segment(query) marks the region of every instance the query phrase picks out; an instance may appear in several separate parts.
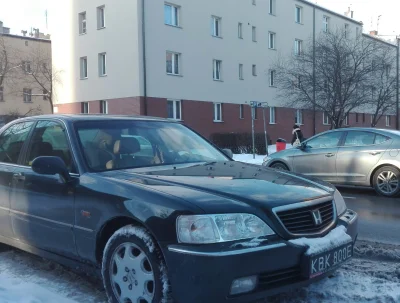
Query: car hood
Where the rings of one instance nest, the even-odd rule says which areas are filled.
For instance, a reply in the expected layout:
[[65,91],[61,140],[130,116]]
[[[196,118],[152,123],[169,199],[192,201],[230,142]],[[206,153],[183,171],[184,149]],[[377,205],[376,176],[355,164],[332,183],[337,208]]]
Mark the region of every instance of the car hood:
[[[112,171],[101,173],[106,177],[122,180],[139,185],[149,186],[157,190],[167,192],[195,203],[203,209],[207,208],[205,204],[213,200],[210,195],[219,201],[228,199],[232,201],[239,201],[248,206],[268,208],[316,199],[324,196],[333,195],[334,187],[326,183],[290,173],[277,171],[255,165],[246,164],[232,161],[219,163],[195,165],[182,165],[123,170]],[[206,195],[208,199],[198,199],[202,195]],[[197,192],[198,196],[192,193]],[[191,194],[187,195],[189,190]]]

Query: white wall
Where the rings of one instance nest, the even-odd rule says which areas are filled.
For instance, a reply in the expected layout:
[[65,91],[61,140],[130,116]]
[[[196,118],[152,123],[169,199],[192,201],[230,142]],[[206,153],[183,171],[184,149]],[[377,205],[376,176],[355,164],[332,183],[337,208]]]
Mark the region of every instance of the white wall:
[[[163,1],[147,1],[147,14],[146,18],[147,28],[148,84],[148,94],[152,97],[162,97],[193,100],[241,103],[252,100],[267,101],[271,105],[280,105],[275,97],[277,88],[269,88],[268,72],[273,61],[280,55],[287,55],[293,52],[295,39],[303,40],[305,45],[306,41],[312,37],[313,29],[313,7],[305,2],[290,0],[276,0],[276,16],[269,15],[268,0],[257,0],[255,7],[250,0],[219,0],[195,1],[173,0],[169,3],[181,6],[181,28],[176,28],[164,25],[164,15]],[[182,53],[182,77],[170,76],[166,74],[165,54],[167,50]],[[317,9],[316,18],[317,33],[322,30],[322,18],[324,14],[330,16],[331,30],[348,22],[355,33],[356,25],[351,21]],[[223,60],[223,82],[212,81],[212,64],[213,58]],[[222,40],[211,36],[211,15],[222,17]],[[295,21],[295,4],[303,7],[303,23],[298,25]],[[268,35],[269,31],[276,33],[276,50],[268,50]],[[239,62],[244,65],[244,80],[239,80],[238,71]],[[243,40],[238,38],[238,22],[243,23]],[[257,43],[252,42],[252,25],[257,27]],[[258,77],[252,76],[252,64],[257,64]]]
[[[71,0],[67,1],[54,1],[51,12],[52,18],[53,59],[55,68],[63,71],[62,84],[57,87],[57,103],[66,103],[97,100],[137,96],[141,95],[140,78],[141,65],[140,50],[138,15],[140,13],[137,0]],[[98,66],[98,53],[107,52],[107,77],[99,77]],[[97,7],[105,5],[105,18],[106,28],[97,30]],[[88,56],[88,80],[80,80],[80,57]],[[87,20],[87,34],[79,35],[79,13],[86,11]]]

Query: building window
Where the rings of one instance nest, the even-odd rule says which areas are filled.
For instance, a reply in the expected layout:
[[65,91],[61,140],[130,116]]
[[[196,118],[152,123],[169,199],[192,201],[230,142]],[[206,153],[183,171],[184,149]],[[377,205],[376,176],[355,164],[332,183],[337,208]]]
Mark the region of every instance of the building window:
[[269,14],[274,15],[275,15],[275,1],[277,0],[269,0]]
[[178,53],[168,52],[166,54],[166,70],[167,74],[174,75],[180,75],[180,56],[182,56]]
[[329,29],[329,17],[325,16],[323,16],[323,31],[326,33],[328,33]]
[[108,102],[104,100],[101,100],[100,103],[100,113],[103,114],[108,114]]
[[215,37],[221,37],[221,19],[220,17],[212,16],[212,35]]
[[243,64],[239,64],[239,80],[244,80],[243,71]]
[[252,0],[252,4],[255,5],[256,5],[256,0]]
[[323,124],[326,125],[330,125],[330,120],[328,114],[325,112],[323,112]]
[[244,119],[244,106],[245,105],[241,104],[239,106],[239,117],[240,119]]
[[105,6],[101,6],[97,8],[97,27],[98,29],[102,29],[105,28]]
[[238,38],[243,39],[243,25],[242,23],[238,23]]
[[256,28],[254,25],[252,28],[252,40],[253,42],[257,42],[257,35]]
[[253,76],[257,76],[257,66],[256,65],[252,65],[252,74]]
[[179,100],[168,100],[167,103],[167,117],[170,119],[176,120],[180,120],[182,119],[181,110],[181,101]]
[[347,113],[344,120],[344,125],[347,126],[349,125],[349,116]]
[[275,49],[275,42],[276,34],[272,32],[269,32],[269,49]]
[[4,102],[4,91],[3,87],[0,87],[0,102]]
[[87,27],[86,12],[83,12],[79,14],[79,34],[86,34],[87,32]]
[[349,24],[345,24],[345,27],[344,32],[345,38],[349,38]]
[[82,102],[81,105],[81,113],[84,114],[89,114],[89,103],[87,102]]
[[88,77],[88,70],[87,57],[84,57],[80,58],[80,78],[83,79],[87,79]]
[[221,76],[222,70],[222,61],[220,60],[213,60],[213,79],[217,81],[221,81],[222,79],[222,74]]
[[391,116],[390,115],[386,115],[386,127],[390,127],[391,125]]
[[302,43],[303,41],[296,39],[295,42],[294,52],[296,56],[300,56],[302,52]]
[[269,73],[269,86],[274,87],[275,85],[275,79],[276,71],[274,70],[270,70]]
[[268,123],[272,124],[276,124],[276,111],[275,107],[270,107],[270,122]]
[[358,38],[360,34],[360,30],[357,26],[356,28],[356,37]]
[[295,113],[295,124],[300,125],[304,124],[303,123],[303,113],[301,109],[297,109]]
[[29,61],[23,61],[22,63],[22,67],[23,71],[27,74],[31,74],[32,73],[31,68],[31,62]]
[[26,103],[31,103],[32,101],[32,89],[30,89],[24,88],[23,91],[23,101]]
[[49,94],[48,96],[48,92],[45,88],[43,91],[43,100],[46,101],[48,100]]
[[366,115],[364,112],[362,118],[363,123],[367,122],[366,121]]
[[180,7],[170,4],[165,4],[164,7],[164,12],[165,24],[177,27],[179,26],[179,19],[180,11]]
[[106,53],[101,53],[98,55],[99,67],[99,76],[105,76],[107,75],[106,66]]
[[359,115],[360,114],[356,113],[356,123],[359,123]]
[[220,103],[214,103],[214,122],[222,122],[222,104]]
[[301,24],[302,22],[302,7],[298,6],[296,6],[295,9],[295,19],[296,23],[297,23]]

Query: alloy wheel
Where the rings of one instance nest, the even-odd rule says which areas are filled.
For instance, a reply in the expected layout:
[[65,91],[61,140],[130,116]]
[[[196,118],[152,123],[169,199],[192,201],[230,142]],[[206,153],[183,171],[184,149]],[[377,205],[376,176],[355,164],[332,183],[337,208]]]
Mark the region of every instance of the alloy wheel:
[[132,243],[123,243],[117,247],[111,258],[110,271],[109,271],[112,289],[116,298],[122,303],[152,303],[155,295],[155,279],[153,270],[150,262],[144,251],[139,247]]
[[391,195],[397,191],[399,184],[399,180],[397,176],[394,172],[390,171],[383,171],[378,175],[377,180],[377,185],[379,189],[383,194],[387,195]]

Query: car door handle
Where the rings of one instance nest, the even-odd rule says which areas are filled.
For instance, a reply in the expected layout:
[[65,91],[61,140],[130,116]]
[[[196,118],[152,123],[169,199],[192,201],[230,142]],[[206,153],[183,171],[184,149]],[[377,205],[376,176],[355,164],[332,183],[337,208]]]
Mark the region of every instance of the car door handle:
[[24,174],[20,173],[15,173],[13,176],[14,179],[20,182],[23,181],[25,181],[25,177]]
[[381,152],[370,152],[370,156],[371,155],[375,156],[381,154]]
[[328,157],[332,157],[336,154],[330,153],[329,153],[324,156]]

